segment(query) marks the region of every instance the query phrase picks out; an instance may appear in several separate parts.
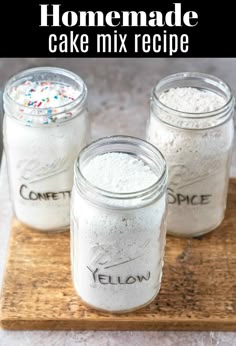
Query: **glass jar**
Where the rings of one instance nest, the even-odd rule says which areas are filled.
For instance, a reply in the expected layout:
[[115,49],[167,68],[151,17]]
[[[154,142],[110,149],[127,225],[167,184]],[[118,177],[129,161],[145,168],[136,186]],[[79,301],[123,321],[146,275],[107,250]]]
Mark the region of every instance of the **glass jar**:
[[[151,302],[159,292],[161,280],[166,232],[166,186],[167,174],[165,161],[161,153],[152,145],[140,139],[123,136],[115,136],[99,139],[82,150],[75,164],[74,185],[72,192],[71,223],[71,259],[73,283],[77,293],[85,304],[101,310],[115,312],[131,311],[141,307]],[[143,161],[156,174],[157,179],[154,184],[143,190],[126,193],[116,193],[98,188],[90,183],[83,174],[84,169],[90,160],[105,153],[126,153]]]
[[6,83],[3,96],[4,108],[4,121],[3,126],[4,148],[6,155],[11,197],[16,218],[23,223],[35,229],[46,231],[60,231],[69,228],[70,218],[70,196],[73,183],[73,168],[75,159],[82,148],[87,144],[89,137],[89,123],[86,103],[87,89],[82,79],[75,74],[64,69],[53,67],[40,67],[23,71],[14,76]]
[[[168,233],[180,236],[199,236],[212,230],[221,224],[224,217],[226,206],[232,148],[234,133],[233,117],[234,109],[234,98],[228,85],[217,77],[199,73],[178,73],[162,79],[155,87],[152,93],[150,118],[147,128],[147,140],[160,149],[165,157],[169,168],[168,189],[169,200],[168,217]],[[205,105],[209,111],[205,112],[185,112],[181,109],[174,109],[172,100],[175,96],[172,87],[181,94],[180,88],[190,88],[185,90],[185,107],[189,108],[189,103],[194,103],[191,93],[201,91],[199,95],[204,98]],[[206,103],[215,98],[220,97],[223,105],[215,110],[212,102]],[[161,101],[172,88],[172,95],[171,106]],[[196,103],[191,106],[197,107]]]

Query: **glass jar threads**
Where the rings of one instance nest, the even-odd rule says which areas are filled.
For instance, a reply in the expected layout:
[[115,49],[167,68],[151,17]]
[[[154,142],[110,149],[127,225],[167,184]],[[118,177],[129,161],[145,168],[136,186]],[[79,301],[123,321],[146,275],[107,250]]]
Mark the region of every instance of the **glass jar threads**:
[[89,123],[87,110],[85,104],[87,92],[86,86],[80,77],[70,71],[53,67],[40,67],[26,70],[14,76],[6,83],[3,96],[4,108],[4,147],[6,155],[11,197],[16,217],[23,223],[33,228],[41,230],[62,230],[69,227],[70,205],[70,196],[73,183],[73,169],[74,161],[81,149],[87,144],[89,136]]
[[166,232],[166,186],[167,174],[165,161],[161,153],[152,145],[140,139],[123,136],[111,136],[94,142],[82,150],[75,164],[74,183],[72,195],[71,218],[71,255],[73,283],[78,294],[83,301],[92,307],[106,311],[121,312],[134,310],[143,306],[152,301],[160,289]]
[[234,131],[233,121],[234,103],[234,98],[228,85],[216,77],[200,73],[178,73],[162,79],[154,88],[152,94],[150,118],[147,129],[147,140],[159,148],[165,157],[169,168],[168,191],[169,198],[168,219],[168,232],[180,236],[199,236],[216,228],[223,220],[225,211]]

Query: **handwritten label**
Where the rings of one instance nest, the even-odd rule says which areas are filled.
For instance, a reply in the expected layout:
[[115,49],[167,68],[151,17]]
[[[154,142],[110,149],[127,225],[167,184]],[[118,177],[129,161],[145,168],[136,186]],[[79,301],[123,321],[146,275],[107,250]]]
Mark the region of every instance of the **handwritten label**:
[[71,192],[72,191],[68,191],[50,192],[37,192],[29,190],[28,186],[24,184],[20,187],[19,193],[22,199],[27,200],[36,201],[41,201],[56,200],[70,198]]
[[94,283],[99,283],[103,285],[128,285],[133,284],[137,282],[141,283],[147,281],[149,281],[151,274],[149,270],[146,275],[131,275],[119,276],[107,275],[99,273],[99,269],[97,268],[93,270],[87,266],[87,268],[91,273]]
[[206,205],[210,203],[212,195],[210,194],[196,194],[188,195],[179,193],[175,193],[173,189],[169,188],[168,189],[168,202],[169,204],[173,204],[182,205],[182,204],[196,206],[202,205]]

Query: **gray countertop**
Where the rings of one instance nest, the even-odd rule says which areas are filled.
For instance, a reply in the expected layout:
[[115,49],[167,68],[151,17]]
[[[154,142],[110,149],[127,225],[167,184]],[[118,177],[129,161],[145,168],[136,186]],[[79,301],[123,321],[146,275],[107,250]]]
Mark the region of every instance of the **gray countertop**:
[[[0,60],[0,87],[12,75],[21,70],[29,67],[44,66],[56,66],[70,69],[79,74],[87,84],[89,92],[88,100],[92,123],[92,138],[115,134],[126,134],[141,137],[145,137],[145,127],[149,112],[149,102],[150,90],[159,79],[169,74],[184,71],[198,71],[213,74],[223,79],[229,84],[236,96],[236,59],[181,59],[156,59],[94,59],[77,58],[43,59],[36,58],[14,59],[1,59]],[[208,345],[236,346],[236,333],[226,332],[121,332],[71,331],[67,332],[39,331],[6,331],[0,330],[0,346],[69,346],[80,345],[84,346],[149,345],[177,346]],[[5,164],[5,160],[3,157],[0,178],[0,284],[2,280],[12,212],[9,200],[9,196]],[[231,171],[231,176],[236,176],[236,150],[234,150]],[[1,148],[1,136],[0,138],[0,150]]]

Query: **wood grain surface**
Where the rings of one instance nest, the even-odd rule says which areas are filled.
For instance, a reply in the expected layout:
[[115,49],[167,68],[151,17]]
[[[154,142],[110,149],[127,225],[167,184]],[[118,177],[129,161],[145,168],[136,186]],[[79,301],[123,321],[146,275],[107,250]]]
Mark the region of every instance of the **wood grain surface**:
[[5,329],[15,329],[24,330],[28,329],[75,330],[91,329],[96,330],[215,330],[236,331],[236,179],[231,179],[229,190],[227,213],[222,225],[216,230],[203,237],[195,239],[184,239],[168,236],[167,240],[163,278],[161,290],[158,296],[150,305],[135,312],[117,315],[108,313],[99,312],[85,306],[77,296],[72,286],[70,270],[69,241],[69,232],[51,234],[33,231],[23,226],[17,221],[13,219],[4,283],[1,296],[1,327]]

